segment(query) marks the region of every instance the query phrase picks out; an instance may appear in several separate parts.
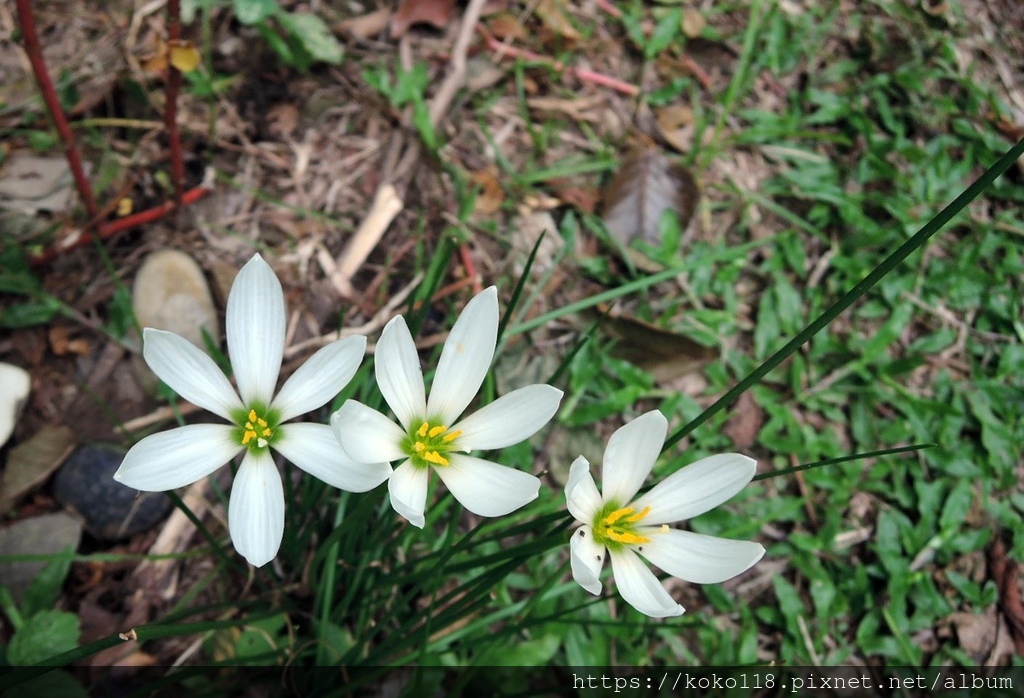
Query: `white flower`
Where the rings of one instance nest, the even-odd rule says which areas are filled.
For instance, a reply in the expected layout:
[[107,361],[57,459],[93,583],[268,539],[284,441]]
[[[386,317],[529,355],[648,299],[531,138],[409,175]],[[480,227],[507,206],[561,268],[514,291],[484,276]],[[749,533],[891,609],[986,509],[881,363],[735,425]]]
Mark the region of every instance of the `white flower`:
[[388,480],[391,506],[414,525],[423,528],[429,471],[434,468],[453,496],[470,512],[491,518],[512,512],[536,498],[541,482],[531,474],[464,454],[472,450],[501,449],[531,437],[553,417],[563,392],[540,383],[515,390],[460,421],[456,422],[478,391],[489,368],[495,350],[499,317],[496,287],[491,287],[474,297],[462,311],[444,345],[427,401],[417,350],[404,319],[400,315],[386,324],[376,348],[375,371],[380,390],[401,426],[375,410],[350,399],[330,418],[334,433],[349,455],[357,461],[404,460]]
[[620,594],[631,606],[651,617],[680,616],[685,610],[673,600],[654,574],[641,562],[636,552],[671,575],[697,584],[718,583],[740,574],[761,559],[765,550],[759,543],[724,539],[671,528],[667,524],[699,515],[727,501],[749,483],[755,473],[756,461],[740,454],[723,454],[705,458],[682,468],[631,503],[657,459],[666,436],[667,420],[660,412],[652,410],[617,430],[608,441],[602,468],[603,495],[599,493],[589,469],[589,463],[582,455],[573,462],[565,489],[569,512],[582,524],[569,539],[573,579],[593,595],[601,594],[600,574],[606,551],[611,555],[613,574]]
[[232,424],[192,424],[145,437],[130,449],[113,478],[127,486],[146,491],[163,491],[185,486],[210,474],[239,453],[245,451],[231,490],[228,515],[230,534],[236,550],[254,566],[263,566],[277,555],[284,529],[284,501],[282,482],[270,450],[276,450],[301,469],[337,488],[358,492],[366,491],[386,480],[392,470],[387,463],[356,463],[346,455],[326,425],[283,422],[318,408],[333,398],[354,375],[365,351],[365,337],[355,336],[333,342],[318,351],[286,381],[274,396],[283,354],[285,335],[285,303],[279,280],[258,253],[238,273],[227,300],[226,327],[228,350],[238,389],[237,393],[212,359],[189,341],[173,333],[149,328],[144,329],[144,358],[152,370],[181,397],[228,420]]

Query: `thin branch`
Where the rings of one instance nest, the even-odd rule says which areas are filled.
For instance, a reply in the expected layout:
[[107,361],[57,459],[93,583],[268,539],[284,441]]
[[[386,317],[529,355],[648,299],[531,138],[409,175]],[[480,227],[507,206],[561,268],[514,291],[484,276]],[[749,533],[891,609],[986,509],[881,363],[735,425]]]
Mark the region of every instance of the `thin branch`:
[[583,68],[574,68],[552,58],[525,49],[521,49],[510,46],[498,40],[481,26],[480,31],[484,36],[489,49],[496,52],[499,59],[505,56],[546,63],[556,71],[567,73],[574,76],[581,81],[612,89],[628,96],[637,96],[640,91],[639,87],[610,76]]
[[17,9],[26,51],[47,109],[63,143],[66,157],[80,197],[89,218],[89,227],[98,223],[99,211],[88,180],[86,176],[75,140],[56,92],[45,62],[31,7],[31,0],[16,0]]
[[[40,254],[29,258],[29,264],[36,267],[47,263],[64,253],[69,252],[91,242],[95,239],[107,239],[127,230],[165,217],[178,207],[175,203],[169,201],[152,208],[106,223],[98,225],[95,236],[86,230],[79,231],[78,233],[58,242]],[[193,203],[210,192],[206,187],[200,186],[185,192],[182,198],[182,205],[188,205]]]

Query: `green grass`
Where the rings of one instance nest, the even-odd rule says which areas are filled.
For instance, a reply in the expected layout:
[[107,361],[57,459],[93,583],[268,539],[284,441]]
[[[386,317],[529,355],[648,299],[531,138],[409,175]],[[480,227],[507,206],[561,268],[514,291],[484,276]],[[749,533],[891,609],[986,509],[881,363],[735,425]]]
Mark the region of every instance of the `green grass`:
[[[482,666],[495,664],[652,665],[844,664],[973,665],[982,662],[948,632],[954,615],[991,612],[999,595],[984,556],[997,537],[1006,542],[1010,559],[1024,560],[1024,501],[1018,487],[1024,429],[1024,266],[1021,174],[1003,154],[1014,145],[997,129],[996,117],[1010,115],[983,55],[957,62],[979,30],[953,1],[944,20],[897,2],[862,3],[849,18],[821,8],[794,13],[764,2],[717,5],[706,15],[705,40],[725,40],[739,52],[709,93],[687,78],[662,74],[657,59],[695,47],[657,10],[632,2],[621,20],[599,14],[599,33],[628,44],[625,80],[639,80],[643,63],[650,72],[650,106],[693,99],[696,148],[685,156],[704,189],[696,238],[685,238],[678,262],[662,273],[641,273],[609,255],[586,265],[567,253],[563,262],[572,275],[599,279],[602,290],[547,296],[543,283],[528,275],[503,339],[541,345],[596,303],[621,299],[637,315],[717,349],[720,357],[703,370],[698,392],[680,392],[616,357],[598,330],[569,355],[573,342],[560,344],[562,407],[551,430],[590,432],[595,463],[611,430],[648,409],[662,409],[674,435],[655,473],[661,477],[703,456],[736,449],[725,429],[740,391],[748,388],[764,421],[746,452],[774,470],[916,444],[932,446],[909,453],[856,460],[755,481],[731,502],[690,522],[695,532],[763,542],[768,555],[737,584],[671,587],[688,614],[665,621],[648,620],[624,603],[609,582],[597,600],[572,583],[567,562],[568,518],[559,484],[546,482],[537,501],[515,514],[469,530],[465,513],[451,497],[431,491],[423,532],[405,525],[390,510],[383,487],[364,495],[342,494],[306,476],[291,482],[284,543],[277,564],[257,570],[243,599],[231,595],[241,572],[225,534],[218,530],[191,552],[218,560],[203,581],[219,599],[187,597],[137,632],[141,640],[202,635],[208,658],[250,663]],[[395,286],[424,271],[419,301],[447,283],[454,243],[478,226],[491,245],[503,244],[516,203],[528,196],[549,194],[554,179],[601,183],[614,170],[622,136],[529,109],[527,82],[543,82],[560,97],[574,97],[550,71],[523,63],[496,85],[469,98],[451,119],[477,123],[479,135],[442,130],[439,171],[457,172],[450,194],[461,220],[438,235],[430,225],[405,231],[422,237],[413,265],[395,272]],[[496,160],[509,199],[498,221],[469,221],[473,197],[457,147],[495,145],[491,111],[500,103],[523,120],[524,151],[497,151]],[[349,57],[395,105],[422,104],[426,73],[421,67],[403,95],[392,55]],[[33,283],[30,297],[7,306],[2,317],[8,327],[46,322],[63,304]],[[464,300],[460,297],[408,312],[411,327],[449,328]],[[562,210],[555,216],[568,249],[600,225],[589,215]],[[368,363],[331,409],[350,397],[381,405]],[[523,469],[534,469],[536,449],[517,445],[491,457]],[[108,637],[53,658],[61,666],[118,643]],[[194,675],[181,683],[206,690],[219,687],[214,675]],[[539,461],[557,474],[565,456],[554,446]],[[968,187],[998,160],[1006,176]],[[519,278],[498,278],[504,309]],[[569,65],[588,50],[560,47],[555,56]],[[123,303],[109,307],[112,334],[123,322]],[[656,36],[646,39],[639,20],[650,20]],[[751,187],[738,166],[755,164]],[[486,400],[497,396],[493,380],[485,385]]]

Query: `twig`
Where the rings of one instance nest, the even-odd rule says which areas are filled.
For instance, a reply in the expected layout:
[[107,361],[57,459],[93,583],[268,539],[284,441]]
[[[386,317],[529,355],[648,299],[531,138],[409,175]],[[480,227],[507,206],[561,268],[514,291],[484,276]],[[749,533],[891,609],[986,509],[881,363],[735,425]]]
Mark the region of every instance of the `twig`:
[[78,192],[89,218],[89,227],[98,222],[99,210],[84,170],[78,149],[46,66],[31,7],[31,0],[16,0],[17,11],[21,25],[25,49],[48,111],[64,145],[65,155],[74,179]]
[[403,203],[392,184],[384,182],[378,190],[371,209],[339,258],[335,269],[330,278],[330,282],[341,295],[351,298],[356,294],[350,280],[360,268],[370,253],[380,240],[390,224],[403,207]]
[[545,63],[555,70],[573,75],[581,81],[612,89],[628,96],[637,96],[640,91],[639,87],[610,76],[587,69],[568,66],[561,62],[525,49],[516,48],[505,44],[498,40],[485,29],[481,27],[479,31],[484,35],[489,49],[497,53],[499,59],[506,56]]
[[[82,230],[56,243],[48,249],[38,255],[28,257],[31,266],[40,266],[49,262],[58,256],[87,244],[96,239],[108,239],[123,231],[163,218],[176,208],[175,202],[166,202],[157,206],[99,226],[95,235],[86,230]],[[208,194],[210,190],[200,185],[184,193],[181,203],[188,205]]]
[[457,91],[464,85],[467,71],[467,55],[474,31],[479,19],[486,0],[470,0],[463,18],[461,27],[452,52],[449,71],[430,104],[429,111],[431,123],[436,127],[452,102]]
[[[168,74],[165,86],[165,121],[168,137],[168,143],[171,166],[171,173],[175,195],[175,206],[179,209],[184,206],[184,168],[179,129],[178,130],[176,104],[182,81],[181,73],[169,59],[167,67]],[[168,26],[168,45],[174,48],[180,41],[181,34],[180,13],[180,0],[167,0]]]

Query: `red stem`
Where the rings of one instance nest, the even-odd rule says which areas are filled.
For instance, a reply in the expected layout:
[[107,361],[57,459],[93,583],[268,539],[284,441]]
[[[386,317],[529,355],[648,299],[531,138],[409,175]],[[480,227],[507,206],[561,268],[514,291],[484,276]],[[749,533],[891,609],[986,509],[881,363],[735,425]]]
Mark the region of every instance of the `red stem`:
[[[171,174],[175,192],[175,203],[178,208],[183,207],[184,175],[184,168],[179,129],[178,130],[176,104],[182,81],[181,72],[168,60],[168,73],[165,89],[165,121],[168,137],[168,144],[171,163]],[[180,10],[180,0],[167,0],[169,48],[176,46],[181,37]]]
[[[106,223],[98,225],[96,237],[88,232],[83,232],[77,236],[58,242],[40,254],[29,258],[29,263],[33,266],[40,266],[49,262],[60,255],[85,245],[96,239],[105,239],[110,238],[128,229],[152,222],[166,216],[178,208],[176,202],[168,201],[149,209]],[[200,186],[185,192],[182,197],[182,205],[188,205],[208,194],[210,190]]]
[[16,0],[17,11],[21,25],[25,49],[50,116],[53,121],[63,143],[66,157],[80,197],[89,217],[89,227],[98,223],[99,211],[83,166],[75,141],[46,66],[31,7],[31,0]]

